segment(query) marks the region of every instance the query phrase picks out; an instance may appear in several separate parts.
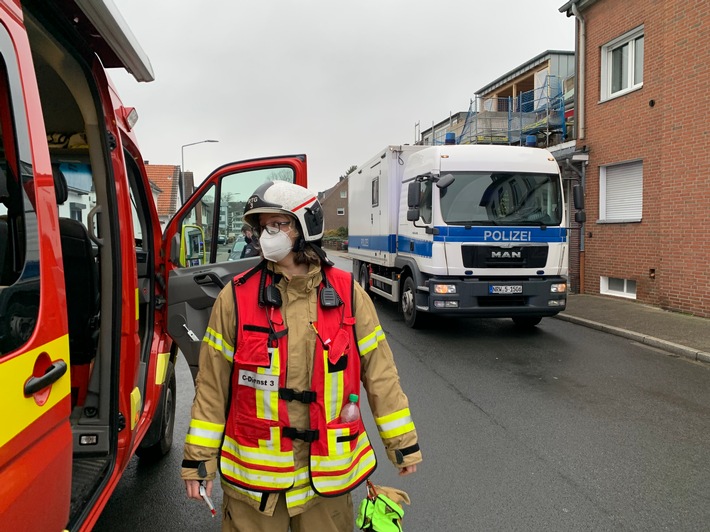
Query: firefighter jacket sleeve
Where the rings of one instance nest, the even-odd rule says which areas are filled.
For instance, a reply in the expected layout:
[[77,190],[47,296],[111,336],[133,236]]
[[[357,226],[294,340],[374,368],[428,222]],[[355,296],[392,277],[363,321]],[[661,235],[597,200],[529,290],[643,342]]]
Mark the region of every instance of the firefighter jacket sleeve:
[[218,455],[225,426],[225,414],[227,405],[235,343],[236,325],[236,312],[232,284],[228,283],[216,299],[200,350],[199,359],[199,370],[196,380],[196,391],[191,413],[191,419],[185,442],[183,466],[181,472],[182,478],[188,480],[214,479],[216,475]]
[[402,389],[392,353],[380,324],[372,301],[359,284],[354,284],[355,327],[361,359],[361,376],[380,436],[385,447],[388,457],[396,467],[406,467],[421,462],[422,458],[416,431],[409,408],[408,399]]

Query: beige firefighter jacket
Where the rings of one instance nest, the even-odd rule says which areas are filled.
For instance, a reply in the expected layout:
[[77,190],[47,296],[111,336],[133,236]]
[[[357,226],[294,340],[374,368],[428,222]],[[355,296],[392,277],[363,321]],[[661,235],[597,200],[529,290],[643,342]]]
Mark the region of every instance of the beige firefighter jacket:
[[[230,282],[220,293],[213,308],[205,338],[201,346],[195,396],[191,416],[191,426],[200,424],[224,430],[232,364],[230,356],[235,352],[236,319],[233,287]],[[288,330],[288,352],[287,387],[298,390],[310,390],[315,350],[316,334],[310,323],[317,321],[317,289],[322,279],[320,267],[311,265],[309,273],[289,280],[284,276],[277,285],[282,297],[281,311]],[[381,329],[374,306],[370,298],[359,285],[355,282],[354,303],[356,336],[359,341],[367,337],[376,338],[375,347],[361,356],[361,377],[375,420],[408,409],[408,399],[402,390],[392,353]],[[290,516],[297,515],[322,499],[310,487],[308,472],[308,444],[300,440],[294,440],[294,453],[296,472],[296,483],[285,493]],[[382,437],[388,457],[399,468],[422,462],[421,450],[407,455],[398,465],[395,451],[417,445],[416,429],[391,438]],[[263,494],[236,487],[223,481],[225,495],[242,500],[272,516],[279,493],[273,493],[262,500]],[[220,442],[216,439],[212,447],[185,443],[184,460],[206,462],[207,479],[213,479],[216,473]],[[309,428],[309,406],[297,401],[287,403],[291,427]],[[201,479],[196,469],[182,468],[182,479]],[[270,262],[269,266],[279,273],[279,266]]]

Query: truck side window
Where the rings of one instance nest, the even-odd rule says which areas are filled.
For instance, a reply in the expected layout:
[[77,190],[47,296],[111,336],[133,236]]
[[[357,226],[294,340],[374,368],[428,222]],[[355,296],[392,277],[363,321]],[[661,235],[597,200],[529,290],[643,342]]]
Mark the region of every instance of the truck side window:
[[432,222],[432,181],[423,181],[420,186],[420,215],[424,223],[428,224]]
[[39,305],[39,239],[34,200],[34,182],[29,145],[29,136],[16,57],[12,43],[4,28],[0,26],[0,258],[0,356],[15,350],[24,344],[33,333],[37,320]]

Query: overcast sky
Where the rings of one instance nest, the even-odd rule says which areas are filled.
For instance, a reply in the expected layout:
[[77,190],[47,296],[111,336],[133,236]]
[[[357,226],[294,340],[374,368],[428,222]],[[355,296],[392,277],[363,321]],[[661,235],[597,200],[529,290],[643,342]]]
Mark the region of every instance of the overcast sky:
[[165,0],[113,0],[151,61],[156,81],[140,84],[122,71],[110,71],[125,105],[136,107],[140,116],[136,130],[144,158],[153,164],[181,164],[182,145],[214,138],[220,143],[196,145],[184,148],[185,170],[193,171],[199,183],[215,168],[227,162],[263,156],[304,153],[308,156],[309,188],[318,192],[333,186],[351,165],[360,165],[388,144],[415,143],[415,123],[419,122],[423,130],[457,112],[468,110],[470,100],[480,88],[546,50],[574,50],[574,21],[558,11],[565,0],[359,0],[347,2],[335,0],[207,0],[200,2]]

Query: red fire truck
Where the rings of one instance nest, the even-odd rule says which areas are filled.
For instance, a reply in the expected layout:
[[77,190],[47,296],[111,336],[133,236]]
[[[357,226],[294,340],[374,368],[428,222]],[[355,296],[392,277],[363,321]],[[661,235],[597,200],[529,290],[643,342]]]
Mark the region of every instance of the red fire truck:
[[153,194],[133,130],[138,113],[122,104],[107,76],[107,68],[124,68],[138,81],[149,82],[154,76],[149,62],[111,0],[0,0],[0,403],[0,522],[5,530],[91,530],[133,454],[150,461],[169,452],[173,436],[175,381],[174,368],[179,345],[195,375],[199,346],[213,301],[225,281],[251,265],[255,259],[229,261],[233,236],[239,233],[244,202],[261,182],[280,178],[306,185],[306,157],[290,156],[229,163],[214,171],[162,232]]

